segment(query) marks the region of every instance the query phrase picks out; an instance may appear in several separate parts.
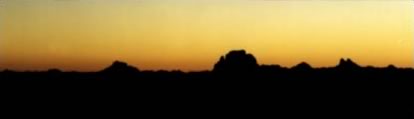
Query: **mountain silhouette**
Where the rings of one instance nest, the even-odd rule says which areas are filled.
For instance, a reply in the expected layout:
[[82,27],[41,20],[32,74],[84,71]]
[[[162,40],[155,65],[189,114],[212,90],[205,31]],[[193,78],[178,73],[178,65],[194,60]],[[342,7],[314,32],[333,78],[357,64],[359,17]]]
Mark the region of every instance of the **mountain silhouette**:
[[120,61],[114,61],[110,66],[106,68],[99,72],[106,74],[115,74],[115,75],[130,74],[138,73],[141,71],[138,68],[131,66],[124,62]]
[[255,72],[258,68],[259,66],[257,62],[255,57],[251,54],[246,53],[246,51],[244,50],[235,50],[231,51],[224,56],[221,56],[220,59],[214,66],[213,72],[218,73],[250,73]]
[[292,70],[301,71],[309,71],[313,69],[311,66],[310,64],[309,66],[309,64],[305,62],[302,62],[297,65],[291,68]]
[[396,70],[398,68],[396,66],[392,65],[388,65],[387,68],[389,70]]
[[349,58],[347,59],[341,58],[339,63],[336,67],[337,69],[344,70],[356,70],[361,68],[359,65],[350,59]]
[[[393,65],[386,67],[378,68],[373,66],[369,67],[362,67],[350,59],[340,59],[338,65],[324,68],[314,68],[306,62],[302,62],[290,68],[283,67],[276,64],[258,64],[256,58],[244,50],[233,50],[222,56],[211,71],[189,72],[161,70],[157,71],[143,71],[122,61],[115,61],[109,66],[98,72],[67,72],[56,69],[52,69],[45,71],[29,71],[23,72],[8,70],[0,71],[0,83],[12,87],[7,90],[23,89],[25,91],[30,91],[39,87],[45,87],[49,91],[54,91],[52,95],[64,92],[56,89],[65,89],[70,91],[78,89],[78,95],[83,93],[87,96],[100,92],[106,97],[112,97],[112,99],[121,99],[117,103],[127,102],[125,105],[136,104],[152,104],[148,107],[154,107],[153,104],[165,104],[169,103],[180,104],[172,108],[181,107],[183,103],[198,104],[202,103],[213,108],[229,106],[222,111],[232,110],[237,112],[250,111],[270,112],[274,115],[280,115],[297,118],[303,118],[322,117],[335,118],[346,117],[350,118],[361,117],[369,119],[374,118],[407,119],[412,119],[414,111],[413,91],[414,79],[414,70],[410,68],[399,68]],[[19,88],[7,82],[17,82]],[[158,97],[166,92],[171,95]],[[128,97],[120,98],[119,94],[127,95]],[[110,92],[116,95],[106,96]],[[146,101],[139,101],[147,98],[152,98]],[[106,106],[107,102],[98,104]],[[123,99],[131,99],[130,103]],[[188,93],[180,95],[183,91]],[[146,103],[152,101],[156,103]]]

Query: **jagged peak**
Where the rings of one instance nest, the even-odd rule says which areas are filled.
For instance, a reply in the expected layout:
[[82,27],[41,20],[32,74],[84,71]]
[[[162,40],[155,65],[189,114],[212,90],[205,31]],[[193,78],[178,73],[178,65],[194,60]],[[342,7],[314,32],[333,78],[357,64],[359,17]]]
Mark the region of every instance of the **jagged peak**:
[[347,62],[346,58],[341,58],[340,60],[340,64],[343,63]]
[[351,59],[349,58],[341,58],[339,64],[338,63],[337,68],[345,69],[356,68],[360,68],[360,66]]
[[246,51],[242,49],[243,50],[233,50],[229,52],[225,55],[221,57],[220,57],[219,61],[215,64],[213,71],[218,72],[246,72],[250,71],[255,70],[257,69],[259,65],[258,64],[255,57],[251,54],[247,53]]

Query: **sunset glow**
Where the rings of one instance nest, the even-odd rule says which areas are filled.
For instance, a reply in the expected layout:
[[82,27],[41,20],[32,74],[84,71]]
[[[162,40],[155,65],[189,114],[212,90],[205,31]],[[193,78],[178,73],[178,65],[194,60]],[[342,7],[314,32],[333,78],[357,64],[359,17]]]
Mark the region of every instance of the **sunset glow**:
[[414,2],[410,0],[365,0],[361,1],[337,0],[312,0],[308,1],[300,0],[0,0],[0,69],[31,70],[43,70],[51,68],[57,68],[65,70],[90,71],[96,71],[102,69],[115,60],[121,60],[145,70],[171,69],[190,70],[210,70],[219,58],[230,50],[237,49],[244,49],[257,57],[259,64],[278,64],[289,67],[304,61],[316,67],[333,66],[337,64],[340,58],[345,57],[350,58],[362,65],[385,66],[392,64],[401,67],[414,67]]

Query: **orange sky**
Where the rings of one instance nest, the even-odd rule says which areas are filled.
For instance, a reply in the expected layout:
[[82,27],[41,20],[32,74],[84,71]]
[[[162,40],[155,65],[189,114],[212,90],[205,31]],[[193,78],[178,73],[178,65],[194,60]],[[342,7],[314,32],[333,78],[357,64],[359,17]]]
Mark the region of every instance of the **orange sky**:
[[0,69],[33,70],[43,70],[51,68],[59,68],[65,70],[94,71],[101,69],[109,65],[113,60],[122,60],[140,68],[154,70],[161,69],[204,70],[211,69],[220,56],[233,49],[245,49],[256,56],[260,64],[280,64],[284,66],[292,66],[302,61],[306,61],[316,67],[336,65],[341,57],[348,57],[363,65],[385,66],[389,64],[394,64],[401,67],[414,67],[414,4],[412,0],[387,1],[383,0],[350,1],[346,0],[314,0],[310,1],[296,0],[283,1],[275,0],[164,0],[17,0],[0,0]]

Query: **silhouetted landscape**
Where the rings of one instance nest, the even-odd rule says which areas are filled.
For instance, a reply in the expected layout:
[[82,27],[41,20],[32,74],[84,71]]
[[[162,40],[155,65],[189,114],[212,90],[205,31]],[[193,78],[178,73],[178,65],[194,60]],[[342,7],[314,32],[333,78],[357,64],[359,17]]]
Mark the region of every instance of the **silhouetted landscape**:
[[[338,64],[333,67],[315,68],[306,62],[302,62],[293,67],[289,68],[278,65],[259,65],[254,56],[243,50],[234,50],[225,55],[220,57],[219,60],[211,71],[190,72],[174,71],[145,71],[121,61],[114,61],[109,67],[97,72],[64,72],[58,69],[51,69],[47,71],[20,72],[9,70],[5,70],[0,73],[0,78],[2,82],[10,82],[22,84],[29,87],[39,87],[46,86],[61,89],[67,88],[71,89],[75,86],[83,85],[81,87],[89,89],[95,88],[102,89],[108,88],[113,89],[124,89],[130,92],[146,90],[150,92],[168,91],[173,92],[189,92],[189,94],[201,94],[214,95],[220,99],[211,99],[217,102],[211,104],[223,104],[226,99],[231,108],[237,110],[237,107],[243,105],[240,110],[258,108],[259,105],[268,108],[275,108],[285,116],[290,114],[302,117],[309,117],[303,115],[336,115],[331,118],[340,117],[354,117],[358,115],[363,118],[381,117],[398,118],[412,118],[414,98],[413,97],[413,88],[414,70],[410,68],[400,68],[390,65],[387,67],[362,67],[350,59],[340,59]],[[203,100],[209,100],[214,97],[207,97]]]
[[302,62],[290,68],[277,65],[259,65],[253,55],[247,53],[243,50],[234,50],[225,55],[220,57],[218,62],[214,64],[214,68],[210,71],[189,72],[185,72],[178,70],[171,71],[163,70],[154,71],[148,70],[141,70],[137,67],[132,66],[123,61],[115,61],[109,66],[101,71],[93,72],[78,72],[74,71],[68,72],[64,72],[58,69],[50,69],[47,71],[26,71],[20,72],[7,69],[1,72],[1,79],[11,81],[66,81],[90,81],[111,80],[116,81],[120,80],[125,81],[169,81],[173,80],[182,81],[202,81],[206,80],[223,81],[306,81],[359,81],[363,82],[370,81],[393,81],[397,82],[404,81],[412,81],[414,70],[411,68],[400,68],[390,65],[387,67],[374,67],[372,66],[362,67],[350,59],[341,58],[336,66],[330,67],[315,68],[306,62]]

